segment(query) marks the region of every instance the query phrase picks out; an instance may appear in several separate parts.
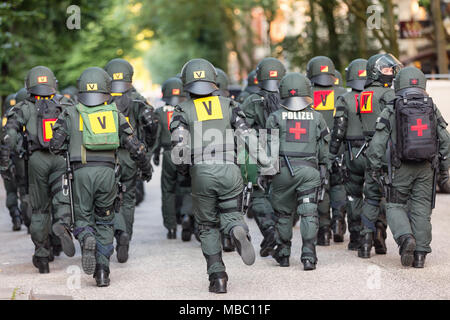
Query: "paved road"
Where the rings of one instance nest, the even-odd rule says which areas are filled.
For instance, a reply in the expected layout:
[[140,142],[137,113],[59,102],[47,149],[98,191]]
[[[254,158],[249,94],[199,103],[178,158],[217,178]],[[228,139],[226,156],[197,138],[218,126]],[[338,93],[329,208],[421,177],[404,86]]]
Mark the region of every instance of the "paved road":
[[[228,294],[218,295],[209,293],[206,266],[199,244],[196,240],[186,243],[178,240],[168,240],[162,224],[159,182],[160,172],[158,168],[152,181],[146,185],[146,200],[136,209],[135,230],[128,263],[119,265],[113,255],[111,266],[111,285],[107,288],[97,288],[93,278],[81,272],[81,261],[79,247],[75,257],[67,258],[63,254],[50,264],[51,274],[40,275],[31,263],[33,245],[25,230],[12,233],[8,212],[4,207],[5,195],[3,183],[0,190],[0,273],[0,299],[8,299],[13,296],[17,299],[63,298],[86,299],[327,299],[450,299],[450,199],[450,195],[438,195],[437,207],[432,216],[433,228],[433,253],[427,257],[426,269],[401,268],[397,247],[390,232],[388,236],[388,255],[376,256],[368,260],[359,259],[354,252],[347,251],[348,234],[344,243],[317,249],[319,261],[317,270],[305,273],[299,260],[301,243],[298,224],[295,228],[290,268],[279,268],[272,258],[257,258],[253,266],[244,265],[237,253],[225,253],[223,258],[229,275]],[[256,248],[262,239],[253,220],[247,220]]]

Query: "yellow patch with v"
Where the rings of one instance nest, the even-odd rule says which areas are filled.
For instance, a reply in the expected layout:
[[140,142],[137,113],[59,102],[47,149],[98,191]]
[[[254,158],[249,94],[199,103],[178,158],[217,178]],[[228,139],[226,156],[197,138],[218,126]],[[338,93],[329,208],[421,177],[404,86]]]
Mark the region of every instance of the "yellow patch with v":
[[360,105],[360,113],[372,113],[373,111],[373,96],[374,92],[372,91],[365,91],[360,94],[359,107]]
[[47,142],[51,140],[53,136],[53,125],[55,124],[57,119],[44,119],[42,120],[43,138],[44,142]]
[[202,98],[194,100],[195,110],[196,108],[197,117],[198,121],[205,121],[210,120],[223,119],[222,109],[219,98],[218,96],[209,96],[211,97]]
[[7,117],[3,117],[2,120],[2,127],[4,127],[6,125],[7,121]]
[[314,106],[315,110],[321,111],[330,110],[334,110],[334,105],[335,101],[334,96],[334,90],[323,90],[319,91],[315,91],[314,94]]
[[105,111],[101,112],[98,112],[90,114],[88,114],[88,117],[92,131],[95,134],[113,133],[117,131],[114,119],[113,112],[111,111]]

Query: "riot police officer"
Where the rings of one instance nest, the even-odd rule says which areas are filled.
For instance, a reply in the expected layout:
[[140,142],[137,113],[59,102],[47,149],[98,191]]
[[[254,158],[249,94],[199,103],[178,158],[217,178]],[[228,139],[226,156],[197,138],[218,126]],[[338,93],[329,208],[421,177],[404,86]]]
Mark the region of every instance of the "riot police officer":
[[[448,172],[450,145],[450,135],[446,129],[447,124],[430,96],[426,92],[426,77],[418,68],[408,67],[400,70],[394,81],[395,95],[395,100],[388,103],[377,119],[376,128],[367,153],[370,174],[381,186],[385,190],[387,222],[398,245],[402,266],[424,267],[426,255],[431,252],[431,212],[434,207],[437,174],[438,170]],[[385,154],[388,162],[387,170],[383,171]]]
[[[271,113],[279,109],[280,98],[278,89],[279,83],[286,72],[284,65],[278,60],[274,58],[264,58],[258,65],[256,71],[259,91],[248,96],[243,103],[241,107],[246,116],[248,124],[255,130],[264,129],[266,125],[266,120]],[[264,257],[268,256],[272,251],[275,245],[275,221],[274,212],[269,197],[269,190],[264,191],[258,188],[256,183],[257,173],[256,166],[246,163],[245,168],[247,180],[253,183],[255,189],[252,194],[251,205],[250,210],[253,212],[255,220],[264,238],[261,244],[260,255]]]
[[[358,114],[360,117],[367,146],[370,142],[375,131],[376,120],[381,112],[390,101],[395,97],[394,90],[391,88],[393,79],[401,67],[401,63],[396,58],[390,54],[377,54],[368,59],[366,70],[367,74],[367,78],[364,89],[359,95],[358,110]],[[370,253],[373,245],[377,254],[386,254],[386,247],[385,242],[387,225],[383,211],[382,194],[378,184],[373,178],[370,173],[366,170],[364,178],[364,199],[361,217],[363,226],[360,234],[361,238],[360,246],[358,250],[358,256],[362,258],[370,258]]]
[[[14,152],[11,156],[12,165],[10,166],[8,171],[2,174],[4,185],[6,192],[6,204],[13,224],[12,229],[14,231],[20,231],[22,223],[22,214],[19,208],[18,193],[22,196],[23,194],[23,186],[20,185],[24,178],[22,170],[20,170],[23,166],[18,165],[19,157]],[[16,103],[16,94],[9,94],[4,101],[4,115],[2,119],[2,125],[0,138],[2,141],[5,135],[7,118],[6,116],[10,110]]]
[[[176,230],[177,226],[176,217],[177,210],[183,210],[182,221],[182,240],[186,241],[190,240],[193,232],[194,222],[191,206],[192,208],[190,177],[182,175],[177,171],[176,167],[171,158],[172,143],[169,125],[174,112],[174,106],[180,103],[186,99],[183,92],[183,83],[179,78],[175,77],[166,80],[162,85],[162,99],[165,103],[165,105],[155,110],[155,116],[158,123],[157,138],[152,150],[154,165],[159,165],[160,148],[163,148],[163,154],[161,180],[162,212],[164,225],[168,230],[167,239],[176,239]],[[179,206],[176,200],[177,196],[181,198]]]
[[38,66],[31,69],[28,73],[25,81],[26,89],[30,96],[19,104],[9,113],[6,128],[6,135],[3,139],[10,151],[19,150],[23,144],[21,139],[25,139],[26,152],[29,156],[28,164],[30,201],[32,209],[30,231],[32,240],[35,245],[35,253],[33,257],[33,263],[40,273],[49,273],[49,261],[52,250],[49,238],[50,228],[61,241],[62,249],[67,256],[74,256],[75,250],[70,231],[71,218],[69,197],[63,194],[62,185],[62,177],[65,171],[65,158],[49,153],[49,143],[52,137],[52,125],[56,122],[56,118],[68,107],[73,105],[71,100],[56,94],[57,81],[52,71],[45,66]]
[[216,93],[217,94],[228,98],[230,97],[230,93],[228,89],[229,83],[228,76],[222,69],[218,68],[216,68],[217,73],[217,77],[216,82],[219,89]]
[[364,89],[364,85],[366,81],[366,68],[367,60],[363,59],[357,59],[352,61],[346,69],[346,84],[353,90],[339,97],[336,102],[336,112],[334,118],[334,124],[331,136],[330,149],[330,154],[337,154],[343,143],[345,150],[344,156],[345,170],[344,186],[346,190],[347,198],[348,225],[350,233],[350,241],[348,245],[348,250],[357,250],[360,242],[359,240],[361,228],[361,215],[363,199],[363,190],[365,166],[366,165],[364,157],[360,156],[358,152],[365,143],[360,117],[357,113],[357,109],[360,92]]
[[[177,165],[177,169],[184,173],[189,170],[192,181],[192,190],[193,208],[195,219],[198,224],[201,247],[207,263],[207,271],[210,283],[209,292],[225,293],[228,278],[222,258],[222,250],[220,240],[220,230],[231,236],[238,252],[241,256],[244,263],[251,266],[255,260],[255,252],[248,235],[248,228],[243,218],[241,207],[243,183],[239,168],[235,163],[235,146],[234,137],[226,139],[230,129],[235,128],[237,137],[242,137],[249,132],[244,115],[238,106],[233,100],[220,96],[214,96],[213,92],[219,89],[216,84],[217,75],[214,66],[205,59],[193,59],[186,63],[182,70],[182,79],[185,91],[189,91],[190,99],[176,106],[171,123],[172,140],[175,144],[172,154],[172,159]],[[266,161],[264,165],[270,168],[270,161]],[[209,136],[214,133],[214,137]]]
[[236,100],[237,102],[242,103],[243,103],[248,96],[259,91],[258,82],[256,71],[257,70],[252,70],[248,75],[247,80],[247,84],[245,88],[239,95]]
[[[319,203],[318,209],[319,213],[319,227],[317,244],[325,246],[330,245],[331,229],[333,230],[333,241],[342,243],[345,232],[346,196],[344,187],[342,183],[342,159],[343,149],[341,148],[337,154],[329,154],[333,157],[332,162],[332,170],[330,173],[330,180],[323,198]],[[325,120],[329,129],[332,130],[333,126],[333,116],[335,109],[335,104],[337,97],[346,93],[346,90],[340,86],[335,86],[336,77],[334,64],[330,58],[323,56],[318,56],[311,59],[307,65],[307,76],[310,80],[312,84],[313,100],[315,110],[321,113]],[[332,222],[330,218],[330,205],[332,210]]]
[[79,104],[64,110],[54,125],[54,133],[50,145],[51,151],[58,154],[67,150],[73,174],[73,195],[75,214],[74,234],[79,241],[82,251],[82,266],[85,274],[93,274],[98,287],[108,286],[110,282],[109,275],[109,259],[113,251],[114,228],[113,226],[116,209],[114,205],[118,190],[115,169],[116,158],[115,152],[119,146],[123,146],[130,153],[130,157],[137,163],[145,180],[150,180],[152,171],[150,160],[145,152],[145,145],[136,138],[128,121],[118,110],[117,106],[111,102],[111,77],[101,68],[94,67],[85,69],[78,80]]
[[[133,68],[129,62],[123,59],[113,59],[106,64],[105,70],[112,79],[111,90],[111,94],[118,109],[126,118],[139,140],[153,145],[155,130],[155,124],[153,120],[153,107],[149,106],[146,102],[134,89],[132,85],[132,79],[134,72]],[[128,260],[129,243],[132,237],[136,199],[136,181],[138,177],[138,172],[136,163],[131,157],[129,151],[122,147],[118,148],[118,156],[120,167],[120,179],[121,187],[124,189],[122,203],[120,210],[116,216],[115,225],[115,231],[117,259],[121,264]],[[149,152],[152,145],[148,145],[147,150]]]
[[[275,175],[272,182],[272,204],[277,217],[276,228],[276,241],[277,245],[273,255],[276,261],[283,267],[289,266],[289,258],[291,249],[292,229],[294,213],[301,216],[300,228],[302,239],[302,249],[301,260],[304,266],[304,270],[315,270],[317,259],[315,246],[318,229],[318,218],[317,205],[321,179],[320,171],[324,172],[328,171],[329,161],[328,156],[329,130],[321,114],[313,109],[312,105],[313,101],[310,81],[304,76],[298,73],[289,73],[280,81],[281,108],[271,114],[267,120],[266,126],[273,133],[274,129],[278,129],[279,148],[279,158],[281,166],[279,174]],[[324,168],[319,171],[319,167]]]

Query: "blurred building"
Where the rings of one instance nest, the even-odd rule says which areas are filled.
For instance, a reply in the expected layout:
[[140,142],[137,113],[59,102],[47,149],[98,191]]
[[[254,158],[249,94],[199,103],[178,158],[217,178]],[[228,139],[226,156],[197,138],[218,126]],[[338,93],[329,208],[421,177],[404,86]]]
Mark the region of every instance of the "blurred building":
[[[428,13],[424,7],[419,6],[419,0],[393,0],[397,7],[399,39],[400,59],[405,65],[413,65],[423,70],[427,74],[437,73],[437,59],[434,38],[435,40],[434,28],[432,18]],[[441,1],[441,10],[444,21],[444,27],[450,35],[450,0]],[[447,52],[450,56],[450,49],[447,43]]]

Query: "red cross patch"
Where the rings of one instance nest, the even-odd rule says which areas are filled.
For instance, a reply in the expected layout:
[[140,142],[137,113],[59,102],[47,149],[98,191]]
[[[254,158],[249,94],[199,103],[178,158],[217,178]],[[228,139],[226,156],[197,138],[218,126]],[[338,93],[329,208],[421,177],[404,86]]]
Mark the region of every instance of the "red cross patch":
[[411,131],[416,131],[418,137],[422,137],[423,135],[423,131],[427,130],[429,129],[427,124],[422,124],[422,118],[421,120],[420,118],[416,120],[416,125],[413,125],[409,128],[411,128]]
[[287,130],[286,135],[286,141],[289,142],[295,142],[299,143],[304,142],[309,142],[309,135],[308,131],[309,125],[310,120],[286,120],[286,126]]
[[410,85],[418,85],[419,82],[418,79],[410,79]]
[[291,96],[295,96],[297,92],[295,89],[290,90],[289,92]]

